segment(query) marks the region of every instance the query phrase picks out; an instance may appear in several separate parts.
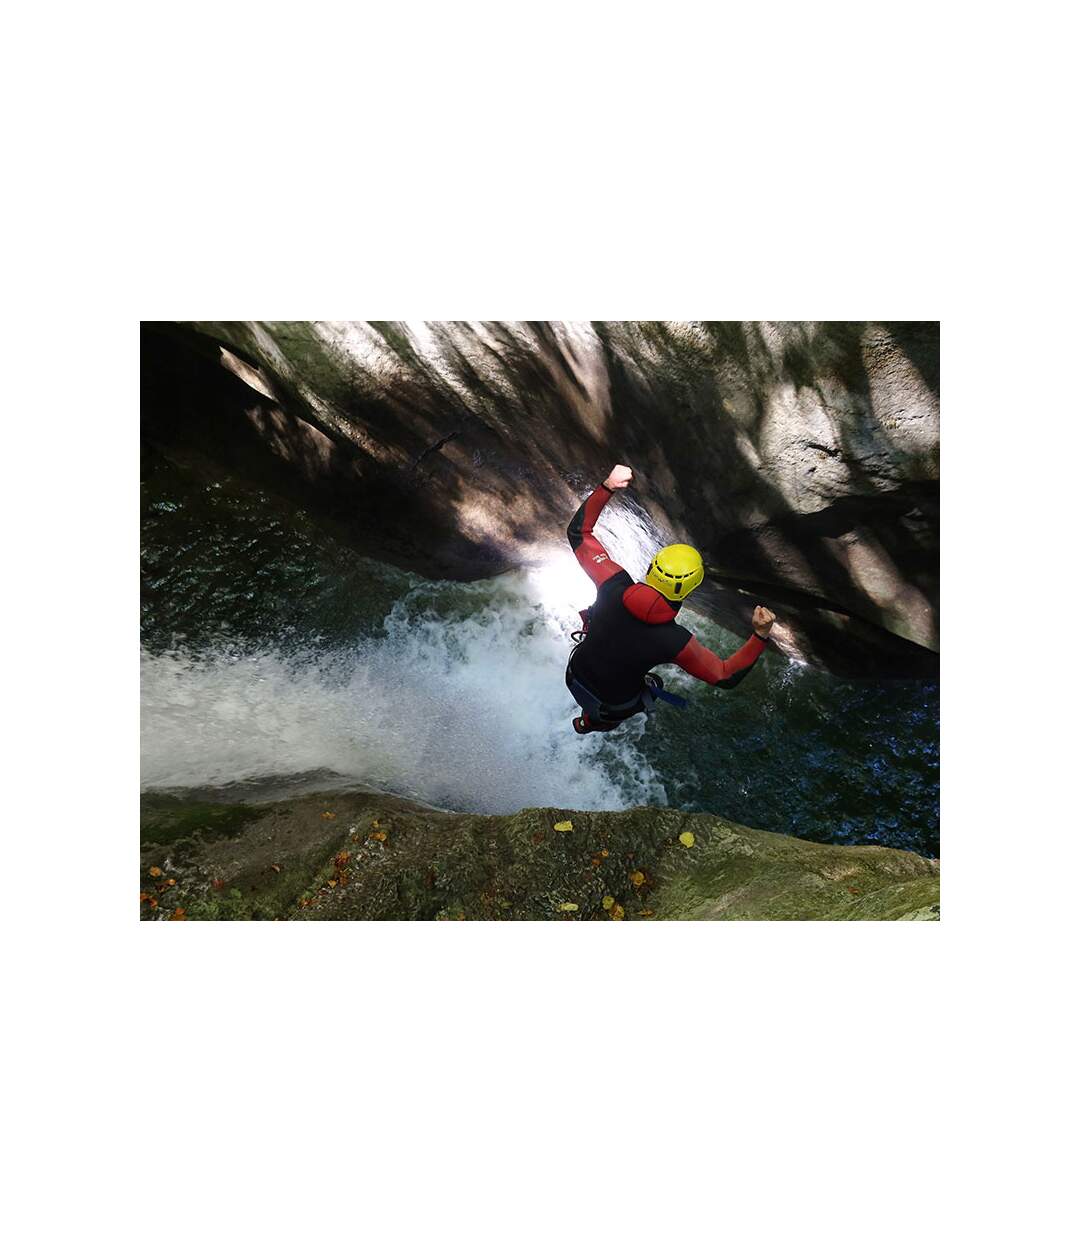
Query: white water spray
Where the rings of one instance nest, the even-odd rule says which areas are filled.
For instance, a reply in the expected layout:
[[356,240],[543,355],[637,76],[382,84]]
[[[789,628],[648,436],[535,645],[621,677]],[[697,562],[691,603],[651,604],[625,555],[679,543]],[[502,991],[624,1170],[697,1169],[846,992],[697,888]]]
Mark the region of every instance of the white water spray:
[[[637,749],[645,719],[634,719],[613,735],[577,736],[569,721],[579,710],[563,684],[571,632],[581,626],[577,611],[595,599],[595,590],[568,549],[550,554],[530,569],[480,584],[423,583],[409,590],[392,608],[380,632],[344,649],[174,650],[142,657],[142,787],[221,786],[329,769],[340,776],[449,808],[499,813],[541,804],[606,809],[667,801],[661,779]],[[604,514],[602,537],[614,556],[635,576],[641,576],[659,536],[630,505]]]
[[623,726],[620,737],[576,736],[569,721],[578,710],[564,686],[563,675],[575,614],[564,606],[537,603],[537,591],[569,586],[561,566],[464,589],[478,606],[464,618],[415,611],[408,596],[394,606],[381,634],[335,652],[315,649],[144,653],[142,669],[143,788],[217,786],[327,769],[360,782],[445,807],[500,813],[538,804],[606,809],[667,801],[659,778],[635,747],[643,722]]

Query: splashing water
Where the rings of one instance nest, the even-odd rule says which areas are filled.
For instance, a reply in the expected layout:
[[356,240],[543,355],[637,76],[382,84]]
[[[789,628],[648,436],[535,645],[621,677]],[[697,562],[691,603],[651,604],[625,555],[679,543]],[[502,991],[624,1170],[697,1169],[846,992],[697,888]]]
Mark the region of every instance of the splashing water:
[[[578,738],[569,725],[576,708],[562,681],[570,619],[563,601],[572,584],[558,564],[478,586],[427,583],[415,588],[394,604],[381,630],[349,647],[320,647],[143,651],[143,787],[222,785],[325,768],[361,782],[448,808],[501,813],[539,804],[605,809],[667,801],[661,779],[637,749],[641,721],[618,739]],[[557,583],[554,607],[538,602],[538,592],[550,598]]]

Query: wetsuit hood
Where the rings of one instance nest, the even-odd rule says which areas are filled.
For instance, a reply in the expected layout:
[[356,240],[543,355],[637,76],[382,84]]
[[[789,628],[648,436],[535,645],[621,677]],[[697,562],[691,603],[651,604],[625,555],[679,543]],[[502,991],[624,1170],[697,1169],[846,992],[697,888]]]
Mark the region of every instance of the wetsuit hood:
[[655,589],[645,584],[637,583],[628,587],[623,594],[622,601],[626,609],[639,620],[654,625],[665,624],[674,620],[678,613],[678,605],[674,606]]

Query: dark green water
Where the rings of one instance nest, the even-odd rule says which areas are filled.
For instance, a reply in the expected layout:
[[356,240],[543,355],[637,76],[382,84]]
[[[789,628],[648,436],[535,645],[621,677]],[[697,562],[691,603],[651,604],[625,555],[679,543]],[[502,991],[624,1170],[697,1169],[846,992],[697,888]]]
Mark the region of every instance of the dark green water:
[[[576,709],[561,680],[577,605],[589,602],[589,586],[581,576],[580,600],[551,590],[552,576],[523,572],[476,584],[435,583],[362,558],[277,501],[224,480],[206,481],[149,453],[143,461],[143,782],[146,787],[204,786],[290,779],[313,771],[392,790],[451,808],[499,812],[534,804],[593,809],[655,802],[712,811],[749,825],[831,842],[886,844],[938,856],[938,686],[931,682],[849,683],[769,653],[737,690],[725,693],[702,686],[669,667],[663,671],[667,684],[693,699],[689,711],[660,710],[647,725],[642,717],[612,735],[577,738],[569,723]],[[685,613],[683,621],[722,654],[742,639]]]

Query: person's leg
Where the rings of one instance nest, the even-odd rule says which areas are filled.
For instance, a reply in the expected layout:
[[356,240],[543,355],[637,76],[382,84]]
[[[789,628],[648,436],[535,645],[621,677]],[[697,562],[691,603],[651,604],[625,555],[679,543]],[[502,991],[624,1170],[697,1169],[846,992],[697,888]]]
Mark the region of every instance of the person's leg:
[[575,679],[570,661],[566,667],[566,685],[572,696],[582,709],[581,715],[571,720],[576,733],[583,734],[595,731],[608,731],[617,726],[618,722],[608,723],[600,720],[600,701],[587,692],[584,686]]
[[612,731],[622,723],[622,720],[610,721],[597,720],[585,712],[579,717],[574,718],[572,722],[575,731],[581,734],[600,731],[605,732]]
[[[631,707],[612,715],[609,709],[604,708],[596,697],[589,693],[581,683],[577,681],[572,671],[572,657],[566,668],[566,684],[573,698],[583,709],[581,715],[571,720],[575,731],[580,734],[598,731],[609,732],[617,728],[625,720],[647,709],[644,696]],[[653,677],[662,685],[659,678],[650,673],[646,679]]]
[[583,713],[581,717],[574,720],[574,727],[580,733],[599,731],[609,732],[617,728],[625,721],[647,710],[644,694],[633,707],[625,708],[613,714],[609,708],[604,708],[599,711],[593,709]]

